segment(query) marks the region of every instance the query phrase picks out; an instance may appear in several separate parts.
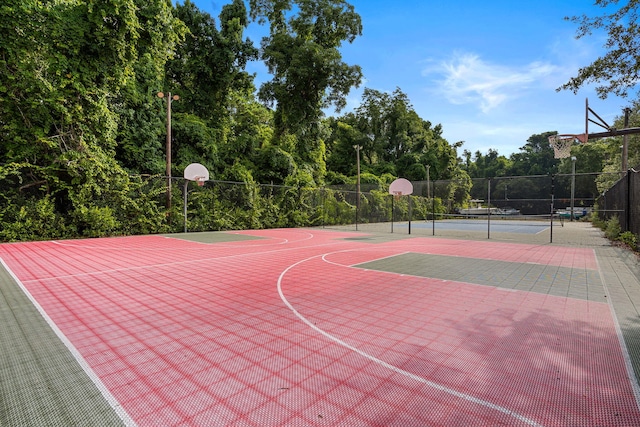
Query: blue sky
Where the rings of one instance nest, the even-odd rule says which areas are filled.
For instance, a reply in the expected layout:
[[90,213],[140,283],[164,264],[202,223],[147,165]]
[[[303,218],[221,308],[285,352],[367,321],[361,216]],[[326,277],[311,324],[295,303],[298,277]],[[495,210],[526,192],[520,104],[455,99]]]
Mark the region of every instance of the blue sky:
[[[595,34],[579,40],[575,38],[577,25],[562,18],[585,13],[591,16],[602,15],[603,9],[588,0],[539,0],[533,1],[491,0],[483,1],[471,0],[430,1],[420,0],[350,0],[363,21],[363,34],[351,44],[345,44],[341,50],[345,63],[361,65],[364,75],[363,84],[349,94],[347,110],[357,107],[364,87],[391,92],[399,87],[408,97],[421,118],[443,126],[443,136],[452,144],[459,141],[465,141],[458,154],[464,150],[486,152],[493,149],[506,156],[518,151],[531,135],[551,131],[562,133],[584,133],[586,97],[591,108],[610,124],[630,102],[613,96],[603,100],[598,98],[593,87],[585,87],[576,94],[568,91],[555,92],[558,87],[604,52],[605,34]],[[221,7],[228,2],[217,0],[191,0],[202,10],[217,18]],[[263,30],[253,23],[247,34],[258,47]],[[261,64],[254,64],[250,70],[258,73],[256,84],[269,78]]]

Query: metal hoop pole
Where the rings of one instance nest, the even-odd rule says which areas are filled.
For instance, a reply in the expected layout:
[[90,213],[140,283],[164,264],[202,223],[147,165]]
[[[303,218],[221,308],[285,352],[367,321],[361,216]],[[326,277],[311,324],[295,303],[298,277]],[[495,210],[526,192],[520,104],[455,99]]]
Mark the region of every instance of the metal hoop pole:
[[394,203],[395,195],[392,195],[391,202],[391,233],[393,233],[394,219]]
[[550,225],[550,243],[553,243],[553,226],[554,206],[554,193],[555,179],[555,175],[551,175],[551,204]]
[[491,209],[490,204],[491,206],[491,178],[488,178],[488,191],[487,198],[488,202],[487,207],[488,210],[487,215],[487,239],[490,239],[490,225]]
[[187,233],[187,203],[188,186],[189,180],[185,179],[184,188],[183,187],[184,197],[184,208],[183,212],[184,216],[184,232]]

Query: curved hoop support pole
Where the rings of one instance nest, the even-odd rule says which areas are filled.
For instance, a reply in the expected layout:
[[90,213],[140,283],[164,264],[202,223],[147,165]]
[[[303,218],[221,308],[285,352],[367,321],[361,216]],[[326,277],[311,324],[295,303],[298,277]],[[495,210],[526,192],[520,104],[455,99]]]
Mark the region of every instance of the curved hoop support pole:
[[565,140],[576,140],[581,143],[586,143],[588,140],[588,134],[555,134],[557,135],[552,135],[548,138],[550,143],[553,143],[554,141]]

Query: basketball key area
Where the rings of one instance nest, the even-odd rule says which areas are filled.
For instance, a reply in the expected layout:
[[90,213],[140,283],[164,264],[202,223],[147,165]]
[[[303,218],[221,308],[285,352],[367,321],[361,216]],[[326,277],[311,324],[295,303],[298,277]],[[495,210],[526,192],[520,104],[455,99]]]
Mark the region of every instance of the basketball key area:
[[21,243],[0,245],[2,304],[1,425],[257,426],[639,426],[638,387],[598,260],[593,248],[420,237],[364,240],[361,233],[307,229],[272,230]]

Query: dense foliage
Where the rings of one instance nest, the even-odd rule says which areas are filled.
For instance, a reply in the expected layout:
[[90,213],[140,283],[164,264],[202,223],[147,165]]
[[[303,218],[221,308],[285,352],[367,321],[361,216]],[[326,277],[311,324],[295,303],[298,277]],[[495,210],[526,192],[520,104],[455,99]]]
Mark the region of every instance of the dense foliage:
[[[361,182],[369,187],[359,206],[371,218],[389,218],[391,207],[384,203],[388,184],[398,176],[414,181],[449,180],[445,190],[430,207],[441,211],[465,204],[472,195],[472,178],[566,172],[569,162],[555,160],[547,139],[550,132],[532,136],[519,152],[507,158],[495,152],[457,155],[462,143],[451,144],[442,137],[442,127],[420,117],[399,87],[392,94],[366,87],[359,107],[338,117],[325,117],[323,112],[330,106],[340,112],[351,88],[359,86],[363,77],[361,67],[343,62],[339,48],[362,34],[362,22],[353,7],[344,0],[231,0],[215,19],[187,0],[174,6],[170,0],[3,0],[0,9],[0,241],[171,232],[182,230],[182,206],[178,203],[167,210],[163,196],[166,189],[165,166],[166,99],[155,96],[159,91],[180,95],[172,105],[171,177],[173,198],[183,197],[182,170],[193,161],[204,164],[217,184],[208,183],[203,192],[190,190],[189,227],[196,230],[277,227],[353,221],[354,197],[327,187],[340,185],[356,189],[356,146],[361,156]],[[592,171],[615,167],[615,141],[575,148],[581,168]],[[272,77],[257,88],[246,66],[252,61],[263,61]],[[243,35],[252,20],[269,27],[268,34],[257,44]],[[424,215],[428,207],[417,201],[416,211]],[[638,105],[634,105],[632,121],[638,121]],[[407,209],[401,203],[393,209]]]
[[577,76],[572,78],[558,89],[577,92],[579,88],[591,83],[599,83],[596,89],[601,98],[605,98],[611,93],[620,96],[627,97],[629,90],[635,89],[640,77],[640,63],[638,59],[640,52],[640,28],[638,20],[638,9],[640,5],[639,0],[631,0],[624,2],[618,2],[618,0],[596,0],[595,4],[605,8],[616,8],[611,12],[604,12],[599,16],[592,17],[585,15],[567,17],[566,19],[578,24],[577,38],[582,38],[590,35],[595,31],[606,31],[607,39],[605,45],[606,53],[588,65],[579,69]]

